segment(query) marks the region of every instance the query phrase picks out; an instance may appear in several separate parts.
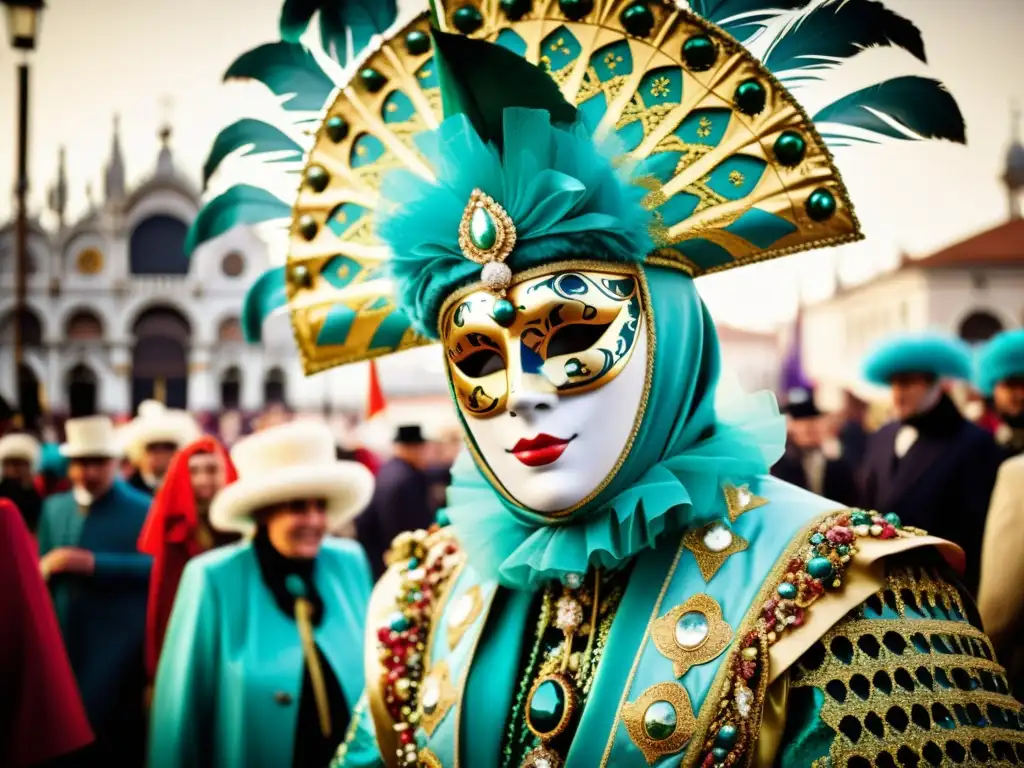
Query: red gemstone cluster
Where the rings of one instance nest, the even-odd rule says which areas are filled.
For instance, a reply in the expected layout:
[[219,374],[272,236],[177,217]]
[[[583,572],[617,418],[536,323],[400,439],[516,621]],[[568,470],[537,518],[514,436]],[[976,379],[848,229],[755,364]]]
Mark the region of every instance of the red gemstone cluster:
[[749,764],[748,748],[755,742],[766,687],[769,649],[786,630],[803,625],[806,610],[829,589],[841,588],[846,566],[856,552],[856,539],[866,537],[885,539],[924,534],[920,529],[903,527],[896,514],[882,515],[856,510],[831,514],[807,531],[807,541],[788,562],[784,573],[769,598],[761,605],[761,613],[753,629],[744,635],[726,662],[727,671],[718,713],[708,731],[700,762],[702,768]]
[[383,698],[393,723],[398,742],[397,757],[399,765],[417,765],[418,749],[416,741],[418,687],[425,671],[426,662],[425,651],[434,608],[445,585],[461,558],[460,551],[449,534],[435,527],[429,531],[406,532],[395,539],[387,558],[389,564],[398,567],[400,584],[396,594],[395,610],[387,618],[387,623],[377,630],[379,656],[383,669],[381,680]]

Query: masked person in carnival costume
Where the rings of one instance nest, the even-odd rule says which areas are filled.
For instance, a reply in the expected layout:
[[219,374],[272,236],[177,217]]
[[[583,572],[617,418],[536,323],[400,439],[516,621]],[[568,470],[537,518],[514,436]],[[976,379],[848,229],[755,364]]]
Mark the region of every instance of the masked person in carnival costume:
[[[885,114],[917,134],[964,140],[957,104],[937,82],[919,77],[896,78],[837,100],[815,115],[830,127],[824,137],[770,70],[817,77],[867,45],[896,45],[925,58],[917,28],[877,3],[693,3],[695,13],[658,0],[541,0],[494,3],[465,0],[438,9],[439,33],[425,16],[389,27],[385,4],[321,3],[318,27],[327,54],[315,57],[297,42],[315,8],[285,3],[281,40],[242,55],[227,76],[257,78],[284,97],[298,121],[323,110],[289,227],[288,264],[265,274],[251,290],[244,328],[258,337],[260,319],[287,301],[305,369],[311,372],[439,340],[469,449],[454,466],[445,528],[396,538],[370,605],[366,667],[368,709],[336,764],[504,767],[792,764],[893,760],[897,752],[936,761],[975,748],[995,754],[1022,748],[1020,734],[1003,726],[1019,711],[942,553],[958,562],[956,547],[901,525],[900,518],[850,510],[766,476],[784,445],[784,423],[771,397],[716,404],[720,359],[715,327],[694,286],[693,276],[858,238],[858,226],[823,137],[841,140],[851,125],[902,138]],[[226,166],[190,233],[193,246],[242,221],[289,219],[292,202],[250,183],[229,187]],[[952,694],[910,676],[923,663],[945,680],[949,664],[908,639],[923,631],[941,633],[959,648],[968,685]],[[280,149],[279,128],[234,124],[217,139],[208,168],[236,149],[250,154]],[[761,65],[734,37],[754,34],[773,46]],[[990,706],[992,721],[952,720],[954,708]],[[352,61],[347,53],[386,28],[385,38]],[[927,710],[943,722],[910,725],[911,710]],[[754,14],[731,23],[716,10]],[[367,764],[365,743],[376,742],[377,757]]]
[[162,402],[149,400],[140,404],[136,418],[121,428],[120,438],[123,442],[127,457],[135,468],[128,481],[136,489],[152,496],[157,491],[170,467],[175,452],[182,447],[200,436],[200,429],[190,414],[182,410],[166,408]]
[[870,438],[865,466],[864,501],[868,507],[897,513],[905,524],[922,527],[959,545],[967,558],[963,582],[973,595],[977,592],[985,520],[1000,458],[991,435],[965,418],[946,391],[946,382],[971,380],[971,351],[958,339],[933,333],[892,336],[882,341],[864,360],[863,375],[868,382],[890,388],[895,420],[882,427]]
[[977,358],[974,379],[976,386],[988,404],[994,436],[1007,457],[1024,454],[1024,328],[1002,332],[990,340],[982,349]]
[[147,671],[150,681],[155,677],[157,664],[173,603],[185,565],[192,558],[215,547],[235,542],[239,537],[235,531],[224,532],[213,528],[208,517],[211,500],[223,487],[237,479],[235,469],[224,447],[213,437],[205,436],[183,447],[175,456],[160,488],[156,493],[138,544],[138,550],[153,557],[147,613],[145,657]]
[[187,563],[176,598],[158,668],[151,716],[152,730],[148,764],[152,768],[191,768],[204,765],[261,768],[323,768],[344,738],[363,687],[363,626],[371,584],[369,566],[359,546],[349,540],[324,538],[327,530],[355,517],[369,501],[374,487],[371,473],[359,463],[336,461],[334,437],[325,425],[308,422],[293,422],[271,427],[236,443],[231,452],[240,477],[217,494],[209,511],[212,526],[252,536],[245,543],[205,553]]

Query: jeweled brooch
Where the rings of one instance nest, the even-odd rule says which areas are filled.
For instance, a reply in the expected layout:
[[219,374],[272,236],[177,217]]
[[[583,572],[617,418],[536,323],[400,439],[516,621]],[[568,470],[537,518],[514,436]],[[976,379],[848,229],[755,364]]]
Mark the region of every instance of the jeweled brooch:
[[506,210],[491,197],[479,189],[474,189],[464,211],[459,228],[459,246],[466,258],[482,265],[481,280],[488,288],[501,296],[511,283],[512,275],[511,269],[504,263],[515,247],[517,236],[515,225]]

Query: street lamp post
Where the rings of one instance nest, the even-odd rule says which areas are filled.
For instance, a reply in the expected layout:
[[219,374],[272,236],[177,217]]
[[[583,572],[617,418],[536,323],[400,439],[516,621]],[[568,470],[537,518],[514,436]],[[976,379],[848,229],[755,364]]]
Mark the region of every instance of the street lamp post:
[[15,51],[23,51],[27,55],[18,63],[18,92],[19,96],[17,154],[15,249],[15,303],[13,316],[14,324],[14,374],[19,408],[24,408],[26,401],[22,372],[24,353],[24,321],[27,286],[27,222],[26,199],[29,184],[27,168],[28,144],[29,74],[27,54],[35,49],[38,34],[40,14],[44,7],[44,0],[0,0],[6,6],[11,46]]

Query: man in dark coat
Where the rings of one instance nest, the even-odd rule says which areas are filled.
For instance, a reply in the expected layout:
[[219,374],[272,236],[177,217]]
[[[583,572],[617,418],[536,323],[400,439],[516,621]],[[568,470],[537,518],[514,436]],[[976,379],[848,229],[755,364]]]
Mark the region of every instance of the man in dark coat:
[[376,477],[376,486],[371,504],[356,520],[357,538],[367,553],[375,578],[379,578],[385,569],[383,557],[391,541],[402,531],[428,528],[435,520],[431,508],[428,476],[425,471],[427,460],[426,442],[418,425],[399,426],[394,442],[392,457],[382,465]]
[[1001,455],[989,433],[965,419],[943,387],[943,379],[969,379],[971,371],[969,351],[954,339],[932,336],[894,338],[882,346],[865,362],[865,377],[871,382],[890,386],[896,420],[884,426],[870,439],[865,467],[864,504],[883,513],[897,513],[904,525],[917,527],[958,544],[966,554],[965,586],[973,593],[977,592],[984,525]]
[[772,469],[772,474],[780,479],[847,506],[857,506],[859,493],[852,469],[841,456],[827,456],[824,447],[824,414],[818,409],[812,389],[796,388],[790,391],[786,408],[787,418],[787,445],[785,453]]
[[53,495],[45,501],[38,535],[41,573],[48,584],[63,637],[86,711],[97,738],[88,765],[140,767],[145,755],[145,739],[143,647],[151,558],[135,549],[151,499],[117,478],[116,458],[120,452],[111,421],[104,416],[68,420],[66,427],[68,440],[61,450],[70,460],[71,492]]

